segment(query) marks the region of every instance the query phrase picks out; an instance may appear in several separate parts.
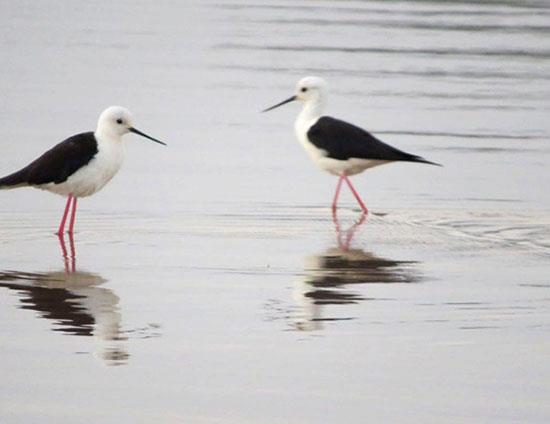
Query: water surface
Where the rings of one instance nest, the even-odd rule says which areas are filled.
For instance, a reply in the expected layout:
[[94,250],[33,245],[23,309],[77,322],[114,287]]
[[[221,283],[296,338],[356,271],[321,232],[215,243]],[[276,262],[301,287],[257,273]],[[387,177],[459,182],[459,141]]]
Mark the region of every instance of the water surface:
[[[75,238],[53,236],[64,199],[31,189],[0,193],[0,368],[0,422],[318,423],[323,422],[547,422],[550,418],[549,332],[550,328],[550,195],[547,189],[550,127],[550,31],[547,24],[550,9],[545,2],[325,1],[116,2],[83,2],[69,9],[64,2],[2,4],[0,129],[3,135],[0,173],[16,169],[69,134],[92,129],[102,108],[120,103],[134,111],[137,127],[169,143],[165,148],[127,136],[127,160],[120,174],[100,194],[80,202]],[[348,192],[336,217],[329,208],[336,181],[315,169],[294,139],[292,124],[299,107],[293,104],[264,115],[258,111],[291,95],[296,80],[310,73],[325,77],[332,87],[328,112],[366,127],[386,142],[443,164],[443,168],[403,163],[377,168],[353,179],[372,213],[363,218]]]

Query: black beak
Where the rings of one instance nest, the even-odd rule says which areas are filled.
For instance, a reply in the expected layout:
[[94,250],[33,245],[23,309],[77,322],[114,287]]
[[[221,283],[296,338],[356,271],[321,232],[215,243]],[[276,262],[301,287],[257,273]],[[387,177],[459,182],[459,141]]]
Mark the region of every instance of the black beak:
[[150,136],[132,127],[130,127],[129,130],[131,132],[139,135],[155,142],[166,146],[166,143],[165,143]]
[[264,110],[261,112],[266,112],[274,109],[288,103],[296,100],[298,98],[295,96],[293,96],[279,103]]

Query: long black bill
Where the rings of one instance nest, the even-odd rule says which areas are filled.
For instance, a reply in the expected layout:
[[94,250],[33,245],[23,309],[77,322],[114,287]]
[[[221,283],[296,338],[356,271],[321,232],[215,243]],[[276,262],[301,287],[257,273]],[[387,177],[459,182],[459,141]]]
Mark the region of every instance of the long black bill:
[[139,135],[155,142],[166,146],[166,143],[165,143],[150,136],[132,127],[130,127],[129,130],[131,132]]
[[272,110],[283,105],[296,100],[296,96],[293,96],[277,104],[266,109],[261,112],[264,112],[270,111]]

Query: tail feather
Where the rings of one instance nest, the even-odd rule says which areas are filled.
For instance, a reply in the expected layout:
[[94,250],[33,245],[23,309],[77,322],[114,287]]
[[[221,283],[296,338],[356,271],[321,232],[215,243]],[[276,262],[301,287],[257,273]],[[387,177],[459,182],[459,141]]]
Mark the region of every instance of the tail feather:
[[422,157],[418,156],[413,156],[411,159],[412,162],[423,163],[441,167],[444,166],[438,163],[427,160]]
[[21,187],[28,185],[25,169],[18,171],[2,178],[0,178],[0,190],[11,189]]

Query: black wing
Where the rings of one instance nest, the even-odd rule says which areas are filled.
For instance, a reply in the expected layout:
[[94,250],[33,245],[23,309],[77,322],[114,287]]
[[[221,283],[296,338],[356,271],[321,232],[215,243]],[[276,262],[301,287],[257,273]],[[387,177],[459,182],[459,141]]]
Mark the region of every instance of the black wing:
[[60,184],[66,181],[70,175],[91,161],[98,151],[97,142],[93,132],[86,132],[71,137],[56,145],[26,167],[12,174],[0,179],[0,187],[5,186],[5,187],[21,185],[38,185],[50,183]]
[[381,160],[388,161],[402,161],[427,163],[437,165],[418,156],[407,153],[393,147],[381,141],[363,129],[343,121],[329,117],[321,117],[308,131],[307,136],[311,143],[317,147],[326,151],[329,158],[341,160],[346,160],[352,158]]

